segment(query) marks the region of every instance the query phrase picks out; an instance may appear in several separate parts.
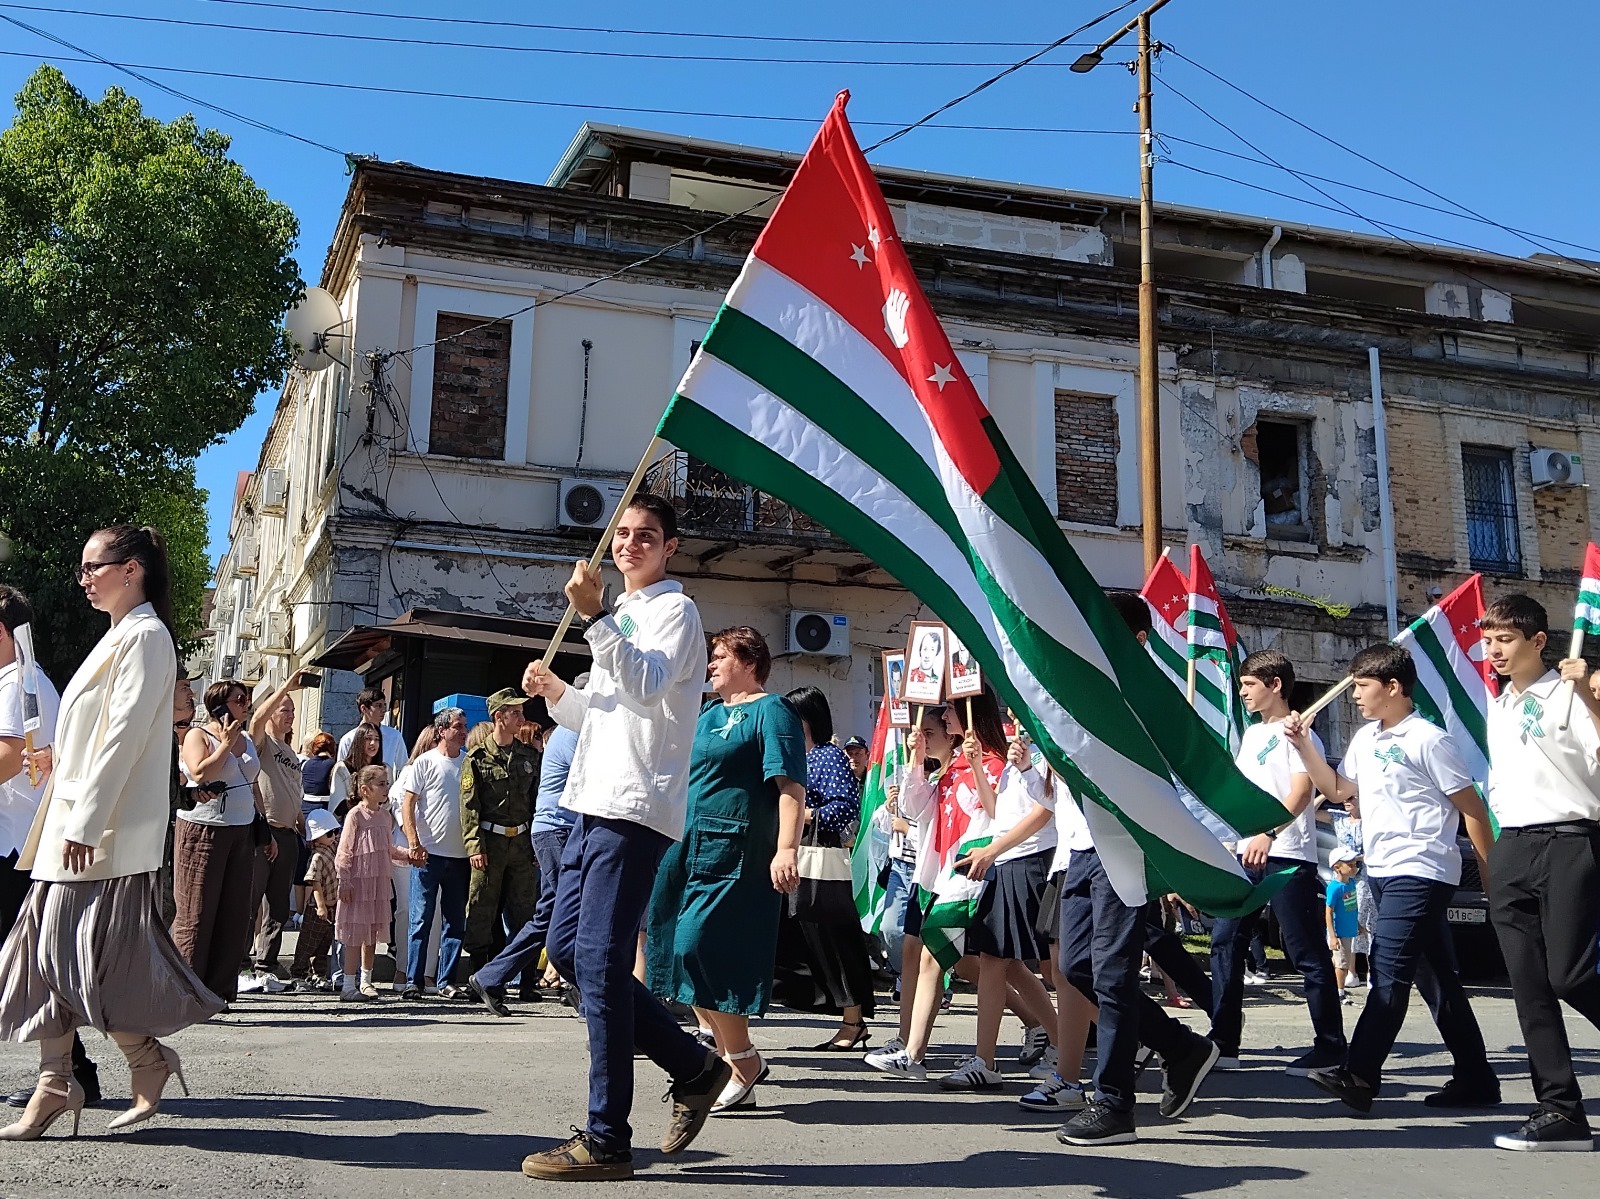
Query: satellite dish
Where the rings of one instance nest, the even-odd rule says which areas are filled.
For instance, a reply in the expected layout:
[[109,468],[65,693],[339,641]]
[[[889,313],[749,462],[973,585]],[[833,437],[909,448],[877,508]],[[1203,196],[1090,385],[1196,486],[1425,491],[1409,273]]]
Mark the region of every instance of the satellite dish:
[[331,293],[319,287],[308,287],[304,297],[286,314],[286,324],[297,350],[296,366],[315,373],[341,361],[341,356],[331,343],[346,336],[341,330],[345,322],[336,299]]

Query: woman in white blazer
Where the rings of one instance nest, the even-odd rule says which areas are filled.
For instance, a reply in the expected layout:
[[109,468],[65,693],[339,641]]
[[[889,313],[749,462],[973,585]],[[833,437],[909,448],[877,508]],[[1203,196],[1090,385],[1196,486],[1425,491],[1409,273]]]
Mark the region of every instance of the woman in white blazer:
[[165,542],[155,529],[117,526],[96,532],[86,543],[78,576],[90,605],[111,617],[111,628],[84,661],[62,695],[50,781],[17,865],[35,879],[21,916],[0,950],[0,1037],[41,1042],[41,1079],[20,1121],[0,1130],[1,1140],[36,1139],[62,1114],[73,1112],[75,1132],[85,1096],[70,1072],[73,1033],[84,1024],[108,1033],[129,1060],[133,1105],[107,1127],[128,1127],[155,1114],[168,1076],[182,1074],[178,1055],[155,1039],[215,1015],[223,1005],[185,963],[160,919],[158,880],[167,828],[173,747],[170,714],[177,667],[170,608],[170,578]]

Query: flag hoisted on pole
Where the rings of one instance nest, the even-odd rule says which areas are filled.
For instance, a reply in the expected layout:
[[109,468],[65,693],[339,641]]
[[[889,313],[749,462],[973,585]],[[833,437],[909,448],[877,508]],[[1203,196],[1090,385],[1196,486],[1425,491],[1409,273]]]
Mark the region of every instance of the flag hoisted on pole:
[[1410,651],[1418,673],[1412,699],[1420,715],[1449,733],[1458,753],[1480,787],[1486,784],[1488,771],[1487,706],[1497,689],[1494,673],[1485,657],[1479,624],[1485,611],[1480,574],[1473,574],[1459,587],[1420,616],[1398,635],[1394,643]]
[[1236,631],[1228,615],[1200,545],[1191,545],[1186,636],[1190,675],[1195,681],[1188,696],[1203,720],[1232,754],[1237,752],[1245,726],[1244,710],[1239,695],[1239,667],[1243,659]]
[[[1590,541],[1586,546],[1583,568],[1574,609],[1574,622],[1568,658],[1581,658],[1586,639],[1593,637],[1600,640],[1600,548]],[[1569,686],[1560,727],[1564,730],[1569,727],[1575,693]]]
[[881,703],[872,738],[868,769],[863,782],[857,837],[851,856],[852,883],[857,912],[864,931],[873,936],[880,932],[885,911],[886,889],[881,881],[887,863],[888,839],[878,834],[874,818],[887,802],[887,792],[893,773],[890,744],[893,739],[890,724],[891,697],[886,693]]
[[1259,906],[1274,884],[1253,885],[1234,858],[1179,801],[1172,780],[1177,777],[1226,824],[1246,835],[1279,826],[1289,819],[1281,804],[1244,778],[1221,746],[1140,648],[1077,555],[976,393],[917,280],[888,206],[845,118],[846,94],[841,94],[746,262],[668,407],[657,433],[679,448],[817,519],[897,578],[955,632],[1057,770],[1089,809],[1108,816],[1116,834],[1100,839],[1100,853],[1126,857],[1124,876],[1145,884],[1121,889],[1130,904],[1171,889],[1214,915],[1238,914]]
[[1150,612],[1153,630],[1146,643],[1146,649],[1164,675],[1180,690],[1185,690],[1188,665],[1188,646],[1186,632],[1188,618],[1190,582],[1164,552],[1158,559],[1139,593]]

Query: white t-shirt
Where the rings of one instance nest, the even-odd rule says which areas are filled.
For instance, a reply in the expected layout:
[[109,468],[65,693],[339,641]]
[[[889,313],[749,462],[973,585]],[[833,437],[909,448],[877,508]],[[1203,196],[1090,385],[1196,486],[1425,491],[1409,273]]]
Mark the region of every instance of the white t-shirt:
[[1600,735],[1583,703],[1573,700],[1567,729],[1560,727],[1569,698],[1557,672],[1550,671],[1517,695],[1506,682],[1500,696],[1490,701],[1487,717],[1489,757],[1487,800],[1502,827],[1600,820]]
[[1359,794],[1365,867],[1373,877],[1416,877],[1458,885],[1462,863],[1457,838],[1460,825],[1459,813],[1447,796],[1472,785],[1472,778],[1446,733],[1414,712],[1386,731],[1376,720],[1365,725],[1352,736],[1339,772],[1355,784]]
[[464,752],[451,759],[439,748],[423,754],[408,767],[410,783],[407,789],[417,795],[415,814],[416,831],[422,847],[431,855],[448,858],[464,858],[468,856],[462,839],[460,785],[462,769],[466,759]]
[[[46,783],[43,779],[37,788],[29,783],[25,765],[13,778],[0,785],[0,858],[19,850],[26,840]],[[20,667],[14,662],[0,669],[0,737],[25,738]],[[37,672],[40,712],[40,727],[33,734],[34,749],[52,747],[59,713],[59,696],[54,686],[41,669]]]
[[1094,849],[1094,840],[1085,816],[1064,780],[1053,775],[1052,795],[1056,836],[1056,852],[1051,864],[1051,874],[1067,869],[1071,852],[1082,852]]
[[[1009,762],[1003,771],[996,792],[995,815],[992,827],[993,836],[997,839],[1011,831],[1039,805],[1054,813],[1055,798],[1045,786],[1042,770],[1035,768],[1021,773]],[[1053,819],[1037,832],[995,859],[998,864],[1054,849],[1058,839]]]
[[[1243,775],[1282,803],[1287,799],[1293,784],[1293,775],[1306,773],[1301,757],[1283,733],[1280,722],[1251,724],[1244,732],[1235,763]],[[1318,861],[1315,824],[1316,803],[1313,801],[1273,839],[1269,854],[1273,857],[1310,862]],[[1324,747],[1314,731],[1311,737],[1320,753]]]

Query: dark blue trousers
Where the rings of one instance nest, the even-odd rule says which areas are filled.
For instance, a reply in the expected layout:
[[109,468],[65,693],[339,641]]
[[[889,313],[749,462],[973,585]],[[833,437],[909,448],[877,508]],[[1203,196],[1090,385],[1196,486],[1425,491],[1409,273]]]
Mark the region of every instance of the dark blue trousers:
[[1459,977],[1446,911],[1457,888],[1452,884],[1414,877],[1370,878],[1378,907],[1370,953],[1370,992],[1350,1041],[1347,1065],[1351,1073],[1378,1089],[1384,1064],[1403,1024],[1413,983],[1420,989],[1454,1063],[1453,1076],[1464,1084],[1492,1083],[1494,1078],[1480,1030]]
[[1098,1006],[1096,1096],[1116,1111],[1131,1112],[1135,1096],[1135,1067],[1138,1045],[1146,1044],[1170,1063],[1193,1051],[1202,1040],[1145,995],[1140,987],[1140,972],[1147,922],[1144,909],[1127,906],[1118,898],[1095,851],[1073,852],[1061,896],[1060,968],[1067,981]]
[[639,930],[653,889],[657,868],[670,842],[667,837],[635,822],[580,815],[572,829],[562,858],[547,949],[553,966],[579,988],[591,1053],[588,1134],[605,1149],[627,1149],[631,1144],[630,1114],[634,1089],[634,1055],[636,1048],[679,1082],[699,1076],[706,1066],[707,1052],[633,976]]
[[570,833],[570,828],[537,830],[532,836],[532,845],[540,873],[540,894],[534,917],[517,932],[498,955],[475,972],[477,982],[487,989],[499,989],[536,966],[540,952],[545,949],[554,909],[561,857]]
[[[1314,863],[1271,857],[1266,870],[1271,873],[1292,868],[1295,872],[1270,902],[1281,932],[1287,959],[1302,976],[1314,1032],[1313,1052],[1326,1056],[1331,1065],[1343,1060],[1346,1045],[1341,1008],[1326,931],[1324,895]],[[1212,1037],[1225,1055],[1234,1056],[1239,1052],[1243,1023],[1244,969],[1246,951],[1260,919],[1259,911],[1237,919],[1217,919],[1212,932],[1211,968],[1214,997]]]

